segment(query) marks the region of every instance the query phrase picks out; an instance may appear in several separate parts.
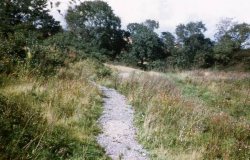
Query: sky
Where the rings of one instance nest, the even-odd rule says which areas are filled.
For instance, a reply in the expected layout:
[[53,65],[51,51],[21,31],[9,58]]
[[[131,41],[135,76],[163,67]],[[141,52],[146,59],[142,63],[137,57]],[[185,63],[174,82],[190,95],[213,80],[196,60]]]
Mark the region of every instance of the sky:
[[[234,20],[240,23],[243,22],[250,23],[250,0],[104,0],[111,6],[114,12],[117,16],[121,18],[122,26],[125,30],[127,24],[135,22],[142,22],[148,19],[152,19],[158,21],[160,25],[160,27],[157,32],[169,31],[173,33],[177,25],[181,23],[185,24],[191,21],[203,21],[206,25],[207,29],[206,36],[212,38],[216,31],[216,24],[218,24],[221,19],[226,18],[234,18]],[[50,0],[54,2],[58,1],[62,2],[57,9],[60,9],[62,14],[65,14],[69,4],[70,0]],[[55,19],[61,21],[65,27],[65,21],[63,20],[63,16],[58,13],[55,7],[51,12]]]

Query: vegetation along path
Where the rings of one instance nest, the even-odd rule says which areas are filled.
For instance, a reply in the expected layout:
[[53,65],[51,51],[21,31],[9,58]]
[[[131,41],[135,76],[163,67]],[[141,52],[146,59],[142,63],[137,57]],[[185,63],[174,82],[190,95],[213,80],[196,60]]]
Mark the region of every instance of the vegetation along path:
[[136,135],[136,130],[133,124],[133,118],[134,112],[131,107],[131,106],[126,104],[126,98],[115,90],[104,87],[100,87],[106,98],[104,98],[104,110],[103,114],[100,119],[100,122],[102,126],[103,133],[98,136],[98,142],[101,146],[105,148],[106,152],[112,159],[137,160],[144,160],[148,159],[146,151],[143,148],[135,139]]

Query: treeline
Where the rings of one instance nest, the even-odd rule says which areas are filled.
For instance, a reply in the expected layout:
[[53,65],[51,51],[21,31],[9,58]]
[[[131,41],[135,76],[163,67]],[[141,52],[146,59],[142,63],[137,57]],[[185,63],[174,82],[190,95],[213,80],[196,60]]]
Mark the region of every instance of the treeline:
[[79,43],[73,43],[78,50],[83,50],[85,55],[97,58],[104,61],[108,60],[122,62],[130,65],[139,66],[146,69],[150,69],[155,68],[159,69],[170,68],[205,68],[217,65],[227,65],[234,60],[234,55],[239,54],[239,52],[245,50],[249,47],[250,37],[250,25],[246,23],[236,23],[230,18],[222,20],[217,26],[217,32],[215,35],[215,40],[205,37],[204,32],[207,30],[203,22],[190,22],[186,24],[181,24],[176,27],[175,34],[166,31],[159,35],[154,31],[159,28],[159,22],[152,20],[147,20],[142,23],[129,23],[126,30],[121,29],[121,20],[113,12],[111,7],[106,2],[100,1],[86,1],[73,8],[69,9],[65,17],[68,25],[67,31],[74,41]]
[[[142,23],[129,23],[126,30],[121,29],[121,21],[119,17],[114,14],[112,8],[105,2],[97,0],[95,1],[85,1],[71,8],[70,6],[65,17],[67,24],[67,29],[63,30],[59,24],[49,13],[47,5],[47,0],[32,0],[20,1],[22,0],[10,1],[0,1],[0,17],[1,21],[0,28],[0,45],[1,63],[0,70],[9,73],[13,65],[21,61],[29,62],[30,66],[38,66],[46,71],[54,66],[63,65],[73,59],[90,57],[98,59],[102,61],[115,61],[148,69],[181,68],[185,69],[196,68],[208,68],[216,65],[223,66],[230,64],[241,52],[249,53],[250,31],[250,25],[246,23],[237,23],[228,18],[221,21],[217,26],[217,32],[215,35],[215,40],[205,37],[204,33],[207,29],[203,22],[190,22],[186,24],[180,24],[176,27],[175,34],[166,31],[158,35],[155,30],[159,28],[159,22],[152,20],[147,20]],[[249,57],[242,60],[247,62]]]

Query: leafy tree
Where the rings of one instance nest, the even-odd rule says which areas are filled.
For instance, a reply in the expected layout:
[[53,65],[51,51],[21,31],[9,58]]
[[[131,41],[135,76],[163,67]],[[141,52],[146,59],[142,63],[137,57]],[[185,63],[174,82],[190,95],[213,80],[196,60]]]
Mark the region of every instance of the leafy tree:
[[66,16],[66,20],[68,25],[68,29],[74,33],[82,41],[90,47],[95,48],[99,50],[105,50],[109,51],[111,57],[114,58],[118,55],[126,43],[123,39],[124,31],[120,30],[121,24],[120,19],[113,12],[110,6],[106,2],[95,0],[97,1],[85,1],[80,4],[74,8],[70,8]]
[[222,19],[220,23],[217,26],[217,33],[215,34],[215,38],[218,43],[225,40],[225,39],[229,40],[230,39],[234,43],[235,48],[233,49],[238,50],[242,49],[246,46],[249,45],[250,37],[250,25],[246,23],[242,23],[240,24],[236,22],[233,21],[233,19],[227,18],[226,19]]
[[176,33],[178,42],[180,45],[177,52],[176,56],[175,54],[176,61],[180,62],[186,66],[192,66],[205,67],[209,66],[213,63],[212,58],[212,51],[213,43],[209,38],[205,38],[204,33],[206,29],[205,25],[200,21],[201,22],[190,22],[185,25],[183,24],[178,25],[176,29]]
[[190,22],[187,24],[186,25],[182,24],[178,25],[176,28],[175,32],[177,36],[177,39],[179,43],[183,44],[186,39],[191,36],[197,34],[203,34],[206,30],[205,24],[204,24],[200,21],[198,22]]
[[177,39],[178,43],[183,43],[185,39],[188,35],[187,31],[186,30],[186,26],[184,24],[180,24],[176,27],[175,32],[176,36],[177,34]]
[[194,63],[193,66],[202,67],[208,67],[212,65],[213,63],[212,56],[212,52],[213,42],[208,38],[204,38],[206,37],[202,34],[194,34],[185,40],[184,48],[186,53],[187,59],[190,64]]
[[158,21],[147,19],[149,20],[146,20],[143,24],[149,28],[149,29],[154,30],[159,28],[159,22],[156,22]]
[[48,36],[56,33],[61,30],[61,28],[59,24],[59,22],[55,21],[53,17],[47,13],[50,11],[47,9],[47,0],[4,0],[0,2],[0,18],[1,22],[0,27],[0,31],[6,38],[8,35],[8,33],[13,33],[16,31],[27,32],[32,30],[33,31],[37,31],[41,32],[43,37],[48,37]]
[[165,52],[166,50],[167,54],[171,54],[171,51],[172,53],[175,47],[175,42],[176,40],[173,34],[169,32],[162,32],[161,38],[164,44]]
[[19,63],[28,63],[30,67],[37,67],[39,66],[45,70],[49,68],[49,66],[53,66],[57,65],[56,58],[53,59],[54,55],[60,55],[61,58],[61,54],[55,54],[50,50],[40,46],[40,42],[54,34],[61,31],[61,27],[57,21],[49,14],[49,10],[47,8],[47,0],[4,0],[0,2],[0,60],[3,67],[0,66],[0,72],[11,73],[13,68]]
[[216,32],[214,36],[216,41],[219,42],[222,38],[226,36],[228,32],[236,23],[237,22],[234,22],[232,18],[224,18],[226,19],[222,19],[216,26],[217,26],[217,34]]
[[246,46],[250,45],[250,25],[246,23],[241,23],[243,24],[236,24],[230,29],[228,34],[229,34],[233,42],[235,42],[235,49],[238,50],[242,49]]
[[145,23],[140,24],[136,23],[132,23],[127,26],[128,31],[132,34],[131,35],[132,41],[131,54],[133,54],[136,59],[135,60],[140,63],[141,66],[144,66],[144,62],[149,62],[149,63],[156,60],[163,59],[165,56],[163,50],[162,51],[163,45],[160,39],[156,33],[152,30],[152,25],[145,25]]
[[233,19],[226,18],[228,19],[223,19],[217,26],[217,33],[215,34],[215,38],[217,42],[214,48],[214,53],[215,53],[214,57],[217,62],[217,63],[225,65],[229,63],[231,60],[234,54],[243,49],[250,44],[249,42],[250,40],[250,25],[246,23],[243,23],[239,24],[235,22],[233,22]]
[[215,59],[217,63],[225,65],[229,63],[230,62],[233,55],[234,49],[235,48],[234,45],[235,45],[233,41],[228,36],[224,36],[218,43],[217,42],[213,49],[214,53],[214,59]]

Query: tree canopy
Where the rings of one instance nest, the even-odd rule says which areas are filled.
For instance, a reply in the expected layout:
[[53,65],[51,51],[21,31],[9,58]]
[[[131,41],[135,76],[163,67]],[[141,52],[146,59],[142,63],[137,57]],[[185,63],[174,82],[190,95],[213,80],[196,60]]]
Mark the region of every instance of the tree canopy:
[[217,26],[217,32],[215,36],[217,42],[214,48],[213,49],[215,54],[214,58],[218,63],[227,64],[231,61],[232,58],[234,53],[239,51],[245,48],[245,47],[249,47],[250,41],[250,25],[246,23],[240,23],[235,22],[231,19],[227,18],[228,19],[222,19],[220,23]]
[[153,30],[153,29],[158,27],[158,22],[152,21],[153,20],[148,20],[144,23],[140,23],[142,24],[136,23],[132,23],[127,26],[128,31],[131,33],[132,42],[131,47],[131,54],[134,54],[135,57],[138,62],[140,62],[140,65],[144,65],[144,62],[150,62],[154,61],[158,59],[164,58],[163,48],[163,44],[158,36]]
[[13,33],[18,30],[24,30],[22,31],[33,30],[38,31],[43,34],[43,37],[47,37],[56,33],[61,30],[61,26],[60,26],[59,22],[55,21],[53,17],[49,14],[49,10],[45,8],[47,8],[47,0],[14,0],[16,1],[9,0],[5,0],[0,2],[0,18],[1,22],[0,27],[0,32],[6,35],[9,33]]
[[92,47],[100,49],[104,49],[110,52],[110,57],[115,57],[120,52],[122,48],[125,44],[123,37],[124,31],[120,30],[121,24],[120,18],[114,14],[112,9],[106,2],[100,1],[85,1],[73,8],[70,8],[66,16],[66,20],[68,25],[68,29],[79,37],[81,41],[82,41]]
[[176,28],[175,32],[177,36],[177,39],[179,43],[184,43],[185,40],[189,37],[196,34],[203,34],[206,30],[205,24],[204,24],[200,21],[198,22],[189,22],[189,23],[185,25],[183,24],[179,24]]
[[[250,46],[250,25],[246,23],[238,23],[229,18],[223,19],[217,26],[217,32],[214,37],[214,40],[205,36],[206,28],[205,24],[201,21],[182,23],[176,26],[175,33],[164,31],[159,34],[159,28],[160,24],[156,20],[148,19],[141,23],[132,23],[128,24],[126,29],[121,29],[121,21],[119,17],[115,15],[108,3],[100,0],[86,1],[74,0],[69,2],[72,6],[68,8],[65,18],[67,23],[67,27],[64,31],[60,25],[49,13],[48,4],[48,0],[2,0],[0,3],[0,37],[1,41],[0,46],[1,55],[17,55],[23,58],[27,56],[27,50],[28,46],[34,46],[42,41],[45,46],[53,46],[53,48],[66,54],[71,53],[77,53],[80,58],[89,57],[95,58],[102,60],[120,61],[124,63],[136,65],[144,67],[156,66],[177,67],[185,68],[198,67],[209,67],[215,65],[228,65],[240,51],[246,51]],[[51,7],[60,5],[60,2],[50,3]]]

